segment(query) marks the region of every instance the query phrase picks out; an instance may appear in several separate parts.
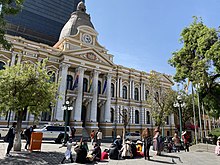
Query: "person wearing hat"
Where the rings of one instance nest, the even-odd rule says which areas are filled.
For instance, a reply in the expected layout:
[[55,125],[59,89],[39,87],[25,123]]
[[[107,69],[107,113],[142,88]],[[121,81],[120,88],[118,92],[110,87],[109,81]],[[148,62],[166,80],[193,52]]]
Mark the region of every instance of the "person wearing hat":
[[120,135],[117,135],[116,140],[115,138],[114,144],[116,144],[118,150],[121,150],[122,146],[122,140]]
[[126,140],[125,143],[124,145],[123,143],[123,146],[120,151],[122,154],[121,153],[122,158],[126,158],[124,159],[128,158],[126,159],[133,158],[132,149],[131,148],[131,144],[132,144],[130,140]]
[[[70,159],[72,164],[74,161],[73,162],[72,151],[71,150],[73,145],[74,145],[72,141],[72,139],[71,137],[67,143],[66,142],[66,147],[67,147],[64,158],[63,159],[61,162],[61,164],[64,164],[65,160],[66,160]],[[64,144],[60,147],[58,148],[60,148],[64,146],[65,144]]]
[[182,131],[182,138],[184,143],[185,149],[185,153],[186,151],[189,152],[189,136],[188,136],[186,131]]
[[215,154],[218,156],[220,156],[220,135],[217,139],[217,146],[215,148]]

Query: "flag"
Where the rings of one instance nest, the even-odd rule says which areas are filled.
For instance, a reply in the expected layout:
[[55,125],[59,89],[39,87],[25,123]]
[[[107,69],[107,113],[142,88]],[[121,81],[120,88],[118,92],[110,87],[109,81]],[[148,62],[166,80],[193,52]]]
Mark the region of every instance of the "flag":
[[78,87],[78,85],[79,77],[78,72],[75,77],[75,78],[72,90],[73,90]]
[[92,85],[93,81],[92,74],[90,77],[89,88],[88,92],[90,93],[92,89]]
[[105,91],[107,86],[107,80],[106,78],[104,84],[102,93],[103,95]]
[[188,90],[190,83],[189,78],[187,84],[185,84],[184,89],[186,93],[187,94],[188,94]]

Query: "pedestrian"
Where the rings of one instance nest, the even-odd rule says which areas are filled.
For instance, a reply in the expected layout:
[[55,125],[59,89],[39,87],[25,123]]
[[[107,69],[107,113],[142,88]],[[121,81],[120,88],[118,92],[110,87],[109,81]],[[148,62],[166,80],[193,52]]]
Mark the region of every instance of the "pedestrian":
[[152,138],[150,134],[149,128],[145,128],[142,133],[142,135],[144,142],[144,156],[146,161],[146,159],[150,160],[150,157],[149,152],[152,141]]
[[15,121],[11,127],[10,127],[7,135],[5,136],[7,136],[7,140],[9,144],[8,144],[6,156],[9,157],[13,156],[11,155],[10,152],[13,146],[15,136],[16,130],[15,131],[17,124]]
[[91,145],[93,146],[95,135],[95,131],[93,129],[91,133],[90,132]]
[[185,149],[185,153],[186,151],[189,152],[189,136],[188,136],[186,131],[182,131],[182,138],[184,143]]
[[61,164],[64,164],[64,161],[70,159],[72,164],[74,161],[73,162],[72,151],[71,151],[73,144],[74,146],[72,139],[73,138],[69,138],[69,141],[65,144],[64,143],[60,148],[64,146],[64,145],[66,145],[67,148],[65,152],[65,155],[62,161],[61,160]]
[[24,134],[26,138],[26,143],[25,148],[26,150],[29,149],[30,145],[31,137],[32,133],[36,127],[36,125],[34,125],[30,127],[25,130]]
[[174,141],[175,152],[178,152],[176,151],[180,152],[181,142],[181,141],[179,137],[177,134],[178,133],[175,133],[173,138],[172,139],[173,143]]
[[124,145],[123,143],[123,146],[120,151],[122,154],[121,153],[122,158],[127,159],[133,158],[133,155],[131,145],[132,144],[130,140],[126,140],[125,143]]
[[87,161],[87,151],[85,147],[84,147],[82,143],[83,143],[83,139],[81,137],[80,144],[78,145],[76,145],[74,149],[76,153],[76,158],[75,162],[78,163],[83,163],[81,164],[87,163],[88,159]]
[[72,139],[76,138],[75,137],[76,130],[73,126],[71,129]]
[[94,157],[93,161],[100,161],[101,159],[101,149],[99,145],[100,144],[95,143],[94,146],[94,148],[91,154],[92,156],[93,154],[93,159]]
[[115,139],[114,143],[117,147],[117,148],[119,151],[122,147],[122,140],[120,135],[117,135],[116,139]]
[[101,145],[102,137],[102,133],[100,129],[99,128],[97,135],[97,143],[100,147]]
[[215,154],[218,156],[220,156],[220,135],[217,140],[217,144],[215,148]]
[[163,145],[162,141],[162,137],[160,136],[160,132],[159,127],[158,127],[154,130],[155,134],[153,138],[153,147],[156,152],[156,155],[161,155],[162,145]]
[[114,143],[113,142],[110,146],[109,151],[109,158],[115,160],[116,160],[120,159],[120,155],[117,145]]

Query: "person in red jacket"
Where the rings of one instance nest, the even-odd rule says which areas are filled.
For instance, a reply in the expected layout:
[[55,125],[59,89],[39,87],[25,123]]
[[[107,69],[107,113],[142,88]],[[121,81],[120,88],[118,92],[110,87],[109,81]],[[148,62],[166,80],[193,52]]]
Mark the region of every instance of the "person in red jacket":
[[189,152],[189,137],[186,132],[187,131],[182,131],[182,138],[184,143],[185,149],[185,153],[186,151]]

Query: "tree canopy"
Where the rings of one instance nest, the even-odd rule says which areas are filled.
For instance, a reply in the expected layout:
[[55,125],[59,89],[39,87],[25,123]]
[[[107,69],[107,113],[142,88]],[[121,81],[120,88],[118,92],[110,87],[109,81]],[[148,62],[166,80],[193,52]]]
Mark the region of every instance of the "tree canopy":
[[148,82],[149,95],[148,102],[151,108],[151,113],[153,118],[155,122],[155,125],[160,127],[160,126],[164,125],[167,116],[171,114],[172,110],[173,102],[175,99],[175,92],[170,88],[163,86],[160,80],[160,74],[152,71],[150,74],[149,79],[148,77],[149,83]]
[[205,104],[208,108],[220,109],[220,88],[219,84],[220,70],[220,49],[219,30],[213,29],[215,28],[210,28],[205,25],[201,19],[199,21],[197,17],[194,17],[194,21],[187,27],[182,30],[181,35],[180,41],[183,45],[181,49],[174,52],[172,57],[169,61],[170,65],[176,68],[176,73],[173,79],[177,82],[184,82],[188,79],[195,85],[197,85],[197,90],[199,91],[200,97],[203,101],[208,100],[210,101]]
[[11,48],[11,44],[6,40],[4,34],[5,36],[6,24],[5,17],[11,15],[16,15],[21,10],[23,2],[25,1],[23,0],[0,0],[0,45],[2,45],[4,49],[9,49]]
[[1,88],[0,97],[0,112],[6,113],[10,110],[14,111],[17,115],[17,131],[20,132],[21,128],[23,113],[27,110],[33,115],[37,116],[43,111],[49,110],[49,105],[54,105],[56,100],[57,84],[50,81],[52,75],[48,75],[46,68],[46,62],[40,63],[33,64],[26,63],[24,64],[19,64],[11,66],[5,66],[6,69],[0,70],[0,90]]

